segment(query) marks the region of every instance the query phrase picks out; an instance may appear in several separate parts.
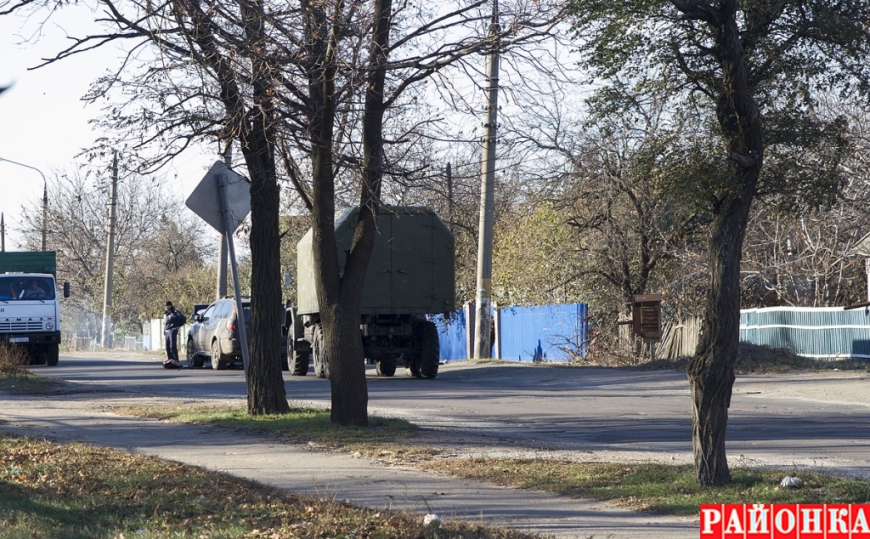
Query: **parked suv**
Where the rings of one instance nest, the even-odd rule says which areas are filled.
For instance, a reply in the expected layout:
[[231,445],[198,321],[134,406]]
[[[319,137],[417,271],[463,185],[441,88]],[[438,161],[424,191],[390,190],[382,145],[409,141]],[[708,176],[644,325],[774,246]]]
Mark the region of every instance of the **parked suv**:
[[[242,361],[241,346],[238,337],[238,319],[235,299],[219,299],[211,304],[203,311],[195,312],[191,317],[191,325],[188,331],[187,348],[187,362],[189,368],[201,368],[208,357],[211,361],[212,369],[219,370],[226,368],[230,363]],[[250,339],[250,324],[251,316],[249,299],[243,299],[242,304],[244,312],[247,333]]]

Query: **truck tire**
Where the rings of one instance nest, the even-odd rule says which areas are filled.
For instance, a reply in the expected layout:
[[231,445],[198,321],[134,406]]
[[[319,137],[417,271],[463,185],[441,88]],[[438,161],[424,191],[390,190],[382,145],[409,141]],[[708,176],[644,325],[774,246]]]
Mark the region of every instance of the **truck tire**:
[[51,366],[57,366],[59,359],[59,344],[50,344],[46,346],[46,365]]
[[314,364],[314,371],[317,378],[329,378],[329,366],[328,357],[325,350],[322,326],[317,325],[314,330],[314,341],[312,344],[312,352]]
[[213,370],[223,370],[226,366],[224,362],[221,358],[220,346],[217,340],[214,340],[211,345],[211,364]]
[[292,368],[292,375],[297,376],[303,376],[307,375],[309,368],[309,359],[310,361],[309,353],[305,352],[299,352],[293,351],[292,354],[294,357]]
[[46,364],[47,360],[47,352],[42,346],[36,346],[26,351],[29,357],[29,365],[42,365]]
[[187,344],[187,349],[186,356],[187,364],[188,368],[202,368],[204,364],[204,359],[197,353],[192,339],[189,338]]
[[419,354],[410,354],[410,356],[405,359],[406,367],[406,373],[408,377],[415,378],[420,378],[420,365]]
[[397,367],[397,363],[395,357],[391,356],[383,356],[376,360],[376,372],[379,376],[392,377],[395,373]]
[[431,379],[437,377],[440,357],[440,346],[437,327],[432,321],[427,321],[421,324],[420,331],[421,348],[420,369],[419,375],[423,378]]

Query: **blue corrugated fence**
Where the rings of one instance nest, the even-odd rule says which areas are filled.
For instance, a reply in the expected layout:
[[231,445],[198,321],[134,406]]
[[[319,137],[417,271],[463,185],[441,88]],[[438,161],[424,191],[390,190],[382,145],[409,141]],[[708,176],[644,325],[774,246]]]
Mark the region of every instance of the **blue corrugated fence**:
[[[500,355],[497,350],[495,356],[506,360],[564,362],[570,360],[572,356],[585,356],[588,334],[588,308],[586,304],[563,304],[544,306],[503,308],[499,310],[500,322],[498,326]],[[442,361],[464,360],[468,358],[467,343],[468,328],[465,311],[456,311],[447,318],[440,315],[432,318],[439,330]]]
[[587,306],[583,304],[566,304],[560,305],[525,307],[508,307],[500,310],[500,359],[529,362],[536,361],[558,362],[570,360],[572,353],[581,356],[585,355],[587,340]]
[[443,361],[448,361],[463,360],[467,359],[466,344],[466,338],[467,332],[466,325],[466,314],[464,310],[451,312],[449,318],[442,315],[437,315],[429,318],[434,322],[439,331],[440,359]]

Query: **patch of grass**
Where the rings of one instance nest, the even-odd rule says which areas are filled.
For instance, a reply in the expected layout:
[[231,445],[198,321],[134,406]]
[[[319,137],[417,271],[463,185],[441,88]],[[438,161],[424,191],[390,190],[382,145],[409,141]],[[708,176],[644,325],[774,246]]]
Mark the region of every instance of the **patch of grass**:
[[361,451],[379,451],[385,446],[405,440],[415,435],[417,427],[409,422],[399,419],[369,416],[369,427],[340,427],[330,423],[330,412],[324,409],[294,408],[289,414],[250,416],[244,407],[226,407],[195,406],[191,407],[139,407],[116,409],[118,413],[189,423],[210,424],[227,428],[244,429],[260,433],[277,434],[294,443],[311,443],[337,449]]
[[430,461],[423,466],[471,479],[483,480],[510,487],[545,491],[580,498],[598,499],[644,511],[668,514],[697,516],[700,504],[721,503],[867,503],[870,499],[870,482],[810,472],[797,473],[804,484],[798,489],[782,489],[779,484],[785,472],[772,470],[732,469],[733,482],[727,486],[715,488],[698,488],[693,467],[653,464],[616,464],[582,463],[536,459],[508,459],[474,458]]
[[5,538],[61,537],[73,539],[166,538],[332,538],[339,539],[384,538],[437,539],[441,538],[530,539],[534,536],[517,532],[493,529],[462,522],[444,522],[438,531],[422,526],[422,518],[402,513],[364,509],[323,499],[291,494],[240,479],[150,457],[134,456],[120,451],[78,444],[59,444],[22,437],[4,436],[0,441],[0,535]]
[[0,390],[33,394],[46,394],[51,392],[62,383],[51,378],[39,377],[25,370],[14,373],[0,373]]

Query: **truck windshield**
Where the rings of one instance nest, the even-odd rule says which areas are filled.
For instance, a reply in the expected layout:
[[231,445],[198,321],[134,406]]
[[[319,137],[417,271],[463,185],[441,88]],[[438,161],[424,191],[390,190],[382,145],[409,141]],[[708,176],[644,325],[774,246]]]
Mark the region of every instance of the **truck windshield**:
[[37,277],[24,275],[18,276],[0,276],[0,300],[8,301],[47,300],[54,300],[56,292],[54,284],[52,279],[44,277]]

